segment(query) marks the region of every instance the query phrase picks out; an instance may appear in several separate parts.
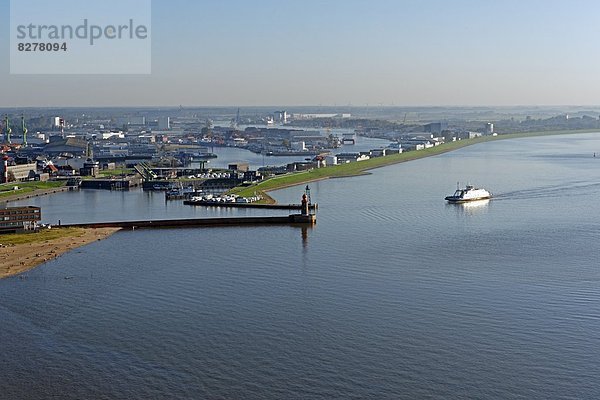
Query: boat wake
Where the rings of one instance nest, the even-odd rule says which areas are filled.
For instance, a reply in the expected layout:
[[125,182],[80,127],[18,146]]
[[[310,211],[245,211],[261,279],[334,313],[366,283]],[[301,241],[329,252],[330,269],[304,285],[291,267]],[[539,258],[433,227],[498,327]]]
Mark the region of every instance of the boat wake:
[[495,194],[494,199],[496,201],[511,200],[526,200],[540,198],[561,197],[572,197],[586,195],[595,195],[599,193],[600,189],[600,183],[585,181],[581,181],[579,182],[572,182],[568,184],[553,185],[521,190]]

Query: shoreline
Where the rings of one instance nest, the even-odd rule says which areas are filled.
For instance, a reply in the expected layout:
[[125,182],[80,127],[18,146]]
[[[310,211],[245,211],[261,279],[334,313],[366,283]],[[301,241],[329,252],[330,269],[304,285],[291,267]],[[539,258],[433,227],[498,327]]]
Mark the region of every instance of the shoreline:
[[[62,192],[69,191],[70,187],[64,186],[64,183],[58,186],[50,188],[40,188],[32,190],[28,190],[24,192],[20,192],[16,191],[14,193],[9,191],[4,191],[0,197],[0,203],[6,203],[47,195]],[[20,186],[24,186],[24,184],[20,182],[14,182],[9,185]],[[28,181],[25,185],[29,184]],[[27,189],[27,186],[24,187]]]
[[229,192],[243,196],[251,196],[255,192],[263,196],[263,203],[272,204],[277,202],[266,193],[273,191],[327,179],[352,177],[370,174],[370,170],[438,155],[446,153],[476,144],[502,140],[542,136],[593,133],[600,131],[596,129],[587,130],[572,130],[528,132],[479,137],[472,139],[467,139],[443,144],[427,149],[373,158],[368,160],[292,173],[274,177],[249,187],[235,188]]
[[59,187],[61,188],[49,189],[40,189],[29,192],[25,194],[18,194],[6,196],[0,199],[0,201],[5,202],[11,202],[29,199],[32,198],[47,195],[68,191],[69,191],[69,187]]
[[[561,131],[533,132],[483,137],[453,142],[422,150],[375,158],[369,160],[294,173],[272,178],[253,186],[231,190],[231,192],[246,196],[256,192],[261,194],[264,198],[263,202],[269,204],[277,203],[267,192],[333,178],[344,178],[370,174],[370,170],[442,154],[480,143],[501,140],[540,136],[597,132],[597,130],[582,130],[580,131]],[[56,228],[51,231],[47,230],[20,235],[0,235],[0,280],[21,274],[77,248],[108,237],[120,230],[120,228]],[[36,190],[22,195],[0,200],[8,202],[69,190],[64,187]]]
[[55,228],[51,230],[34,233],[12,235],[0,235],[0,269],[0,280],[18,275],[33,269],[72,250],[106,238],[120,230],[119,228],[76,229],[62,228]]

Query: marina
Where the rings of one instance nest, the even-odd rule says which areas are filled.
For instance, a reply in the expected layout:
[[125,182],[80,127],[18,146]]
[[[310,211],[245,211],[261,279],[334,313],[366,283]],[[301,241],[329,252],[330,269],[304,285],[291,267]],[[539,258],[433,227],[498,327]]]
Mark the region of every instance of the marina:
[[121,221],[69,224],[65,225],[59,224],[58,227],[89,228],[121,228],[125,229],[154,228],[176,228],[210,226],[228,226],[261,225],[300,224],[316,224],[316,216],[314,212],[319,208],[316,204],[311,204],[310,189],[307,185],[302,196],[301,204],[297,205],[287,204],[273,204],[269,205],[263,204],[241,203],[220,203],[223,204],[236,204],[248,206],[263,206],[256,208],[273,209],[285,209],[289,210],[296,209],[301,210],[300,214],[291,214],[287,216],[267,216],[245,217],[211,218],[162,219],[158,220]]
[[[242,208],[267,209],[276,210],[300,210],[303,206],[300,204],[270,204],[252,203],[230,202],[215,202],[203,200],[186,200],[182,203],[186,205],[197,206],[217,207]],[[311,210],[318,210],[318,204],[311,204],[310,207]]]

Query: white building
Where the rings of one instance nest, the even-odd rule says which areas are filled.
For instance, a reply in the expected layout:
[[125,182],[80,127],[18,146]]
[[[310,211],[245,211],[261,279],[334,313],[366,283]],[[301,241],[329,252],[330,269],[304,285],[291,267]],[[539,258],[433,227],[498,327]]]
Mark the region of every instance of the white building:
[[356,153],[340,153],[338,154],[337,155],[337,163],[339,164],[343,164],[351,162],[367,161],[366,160],[370,159],[370,156],[366,154]]
[[167,130],[171,129],[170,121],[170,117],[159,117],[158,120],[158,130]]
[[143,144],[147,144],[156,143],[156,136],[152,134],[143,134],[138,136],[138,140]]
[[335,155],[327,155],[325,158],[325,162],[327,166],[333,165],[337,165],[337,156]]
[[299,141],[297,142],[292,142],[290,145],[291,149],[295,151],[304,151],[306,150],[306,146],[304,141]]
[[[231,144],[236,147],[246,146],[248,143],[246,139],[242,138],[234,138]],[[208,152],[207,150],[206,152]]]
[[286,113],[288,112],[284,110],[282,111],[275,111],[273,116],[274,120],[274,122],[285,124],[288,122],[288,118],[290,117],[290,114]]
[[294,119],[307,119],[328,118],[350,118],[352,114],[348,113],[340,113],[336,114],[332,113],[292,113],[294,114],[289,114],[288,117],[290,117]]
[[125,138],[125,136],[124,132],[120,131],[116,132],[105,132],[101,133],[101,139],[103,140],[107,140],[113,138],[117,138],[121,139]]

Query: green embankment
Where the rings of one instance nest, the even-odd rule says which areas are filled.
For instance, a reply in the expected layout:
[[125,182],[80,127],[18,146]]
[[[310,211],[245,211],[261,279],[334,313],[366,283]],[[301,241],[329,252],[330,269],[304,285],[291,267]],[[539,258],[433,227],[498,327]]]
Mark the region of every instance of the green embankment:
[[42,241],[48,241],[65,237],[79,237],[84,233],[84,229],[80,228],[63,228],[59,229],[43,229],[34,233],[0,234],[0,243],[3,245],[38,243]]
[[136,171],[132,168],[116,168],[118,169],[108,170],[102,170],[98,172],[99,177],[108,177],[115,176],[119,177],[123,175],[126,175],[134,173]]
[[[57,188],[61,187],[65,185],[65,181],[57,181],[41,182],[38,181],[34,182],[13,182],[5,184],[0,184],[0,198],[14,195],[18,195],[30,193],[39,190],[45,190]],[[18,189],[14,191],[14,187],[18,187]]]
[[595,130],[564,130],[560,131],[532,132],[509,134],[494,136],[488,136],[452,142],[417,151],[410,151],[405,153],[373,158],[368,160],[292,173],[274,177],[250,186],[234,188],[230,193],[246,197],[254,196],[256,194],[264,196],[263,202],[271,203],[275,201],[265,193],[266,192],[282,188],[329,178],[347,177],[365,174],[367,170],[418,159],[444,153],[475,144],[500,140],[549,135],[554,135],[597,132]]

